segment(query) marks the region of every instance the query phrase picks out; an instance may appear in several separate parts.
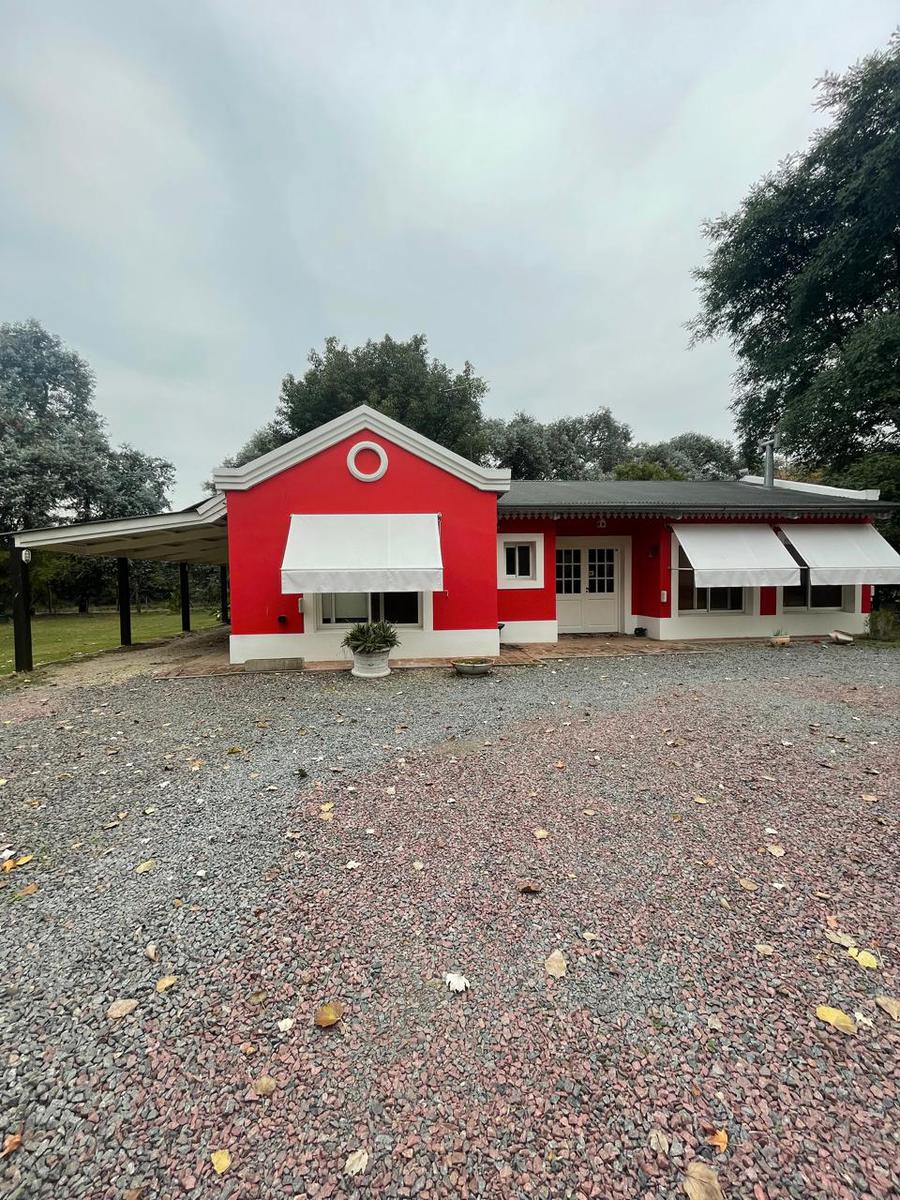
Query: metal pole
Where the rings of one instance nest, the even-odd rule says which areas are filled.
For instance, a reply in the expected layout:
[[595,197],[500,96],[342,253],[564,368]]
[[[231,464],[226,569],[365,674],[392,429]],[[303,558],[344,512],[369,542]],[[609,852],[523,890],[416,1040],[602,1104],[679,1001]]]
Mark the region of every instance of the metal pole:
[[13,601],[14,645],[14,663],[16,672],[27,672],[33,670],[33,653],[31,620],[30,551],[12,546],[10,550],[10,560]]
[[181,562],[179,566],[180,598],[181,604],[181,621],[183,633],[191,631],[190,598],[188,563]]
[[228,571],[226,565],[221,565],[219,574],[220,590],[220,603],[221,619],[222,623],[226,625],[230,623],[230,608],[229,604]]
[[129,560],[125,557],[117,557],[117,579],[120,628],[120,643],[124,646],[132,646],[131,602],[129,568]]

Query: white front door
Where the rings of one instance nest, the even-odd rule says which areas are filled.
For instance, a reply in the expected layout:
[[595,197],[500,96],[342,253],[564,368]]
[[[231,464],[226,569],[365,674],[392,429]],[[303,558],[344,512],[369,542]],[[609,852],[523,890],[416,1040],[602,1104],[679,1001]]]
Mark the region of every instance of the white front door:
[[622,577],[620,548],[600,541],[561,538],[557,540],[556,559],[557,620],[560,633],[602,633],[619,632],[622,627]]

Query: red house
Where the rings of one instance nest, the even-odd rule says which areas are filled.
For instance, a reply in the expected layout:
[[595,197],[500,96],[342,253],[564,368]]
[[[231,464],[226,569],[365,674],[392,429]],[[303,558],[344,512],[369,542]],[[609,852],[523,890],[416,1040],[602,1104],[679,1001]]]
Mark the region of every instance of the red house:
[[863,633],[874,584],[900,584],[900,557],[873,527],[872,518],[896,507],[878,501],[878,494],[756,478],[724,482],[510,481],[509,472],[476,465],[364,405],[239,468],[215,471],[216,496],[182,513],[18,533],[11,540],[14,556],[32,547],[117,556],[126,582],[129,556],[229,564],[232,662],[296,659],[317,663],[342,658],[340,644],[349,623],[383,618],[398,626],[403,658],[497,655],[501,643],[553,643],[562,634],[646,633],[650,638],[675,639],[827,634],[833,628]]

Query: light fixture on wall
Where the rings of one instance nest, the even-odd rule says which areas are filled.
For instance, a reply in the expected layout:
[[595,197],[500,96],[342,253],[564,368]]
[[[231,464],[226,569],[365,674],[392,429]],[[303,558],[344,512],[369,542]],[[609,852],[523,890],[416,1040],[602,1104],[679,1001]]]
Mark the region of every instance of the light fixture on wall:
[[606,518],[599,518],[596,522],[596,527],[600,529],[605,529],[607,524]]

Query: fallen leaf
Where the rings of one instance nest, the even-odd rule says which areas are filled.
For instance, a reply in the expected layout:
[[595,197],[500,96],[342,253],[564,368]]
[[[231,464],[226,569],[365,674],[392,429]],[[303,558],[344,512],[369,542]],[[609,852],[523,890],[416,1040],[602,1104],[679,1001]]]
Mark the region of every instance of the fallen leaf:
[[848,956],[854,959],[863,969],[876,969],[880,966],[877,957],[867,950],[860,950],[855,946],[847,949]]
[[705,1139],[707,1144],[716,1149],[718,1153],[725,1153],[728,1147],[729,1141],[727,1132],[723,1129],[719,1129]]
[[549,835],[548,831],[542,828],[538,828],[533,831],[533,835],[535,839],[541,840],[546,839]]
[[875,794],[865,793],[861,797],[863,801],[873,803],[878,801],[878,798]]
[[361,866],[360,862],[350,859],[345,865],[345,870],[356,870]]
[[263,1074],[253,1082],[252,1087],[254,1092],[261,1097],[268,1097],[272,1095],[276,1089],[277,1083],[275,1079],[267,1074]]
[[723,1026],[721,1020],[717,1015],[713,1014],[707,1018],[707,1025],[710,1030],[718,1032],[723,1032]]
[[418,860],[413,862],[413,869],[418,872],[424,870],[424,863]]
[[470,985],[468,979],[460,973],[451,972],[444,975],[444,980],[448,988],[451,992],[458,993],[464,992],[469,989]]
[[0,1158],[5,1158],[11,1155],[20,1148],[23,1142],[23,1136],[22,1131],[6,1135],[4,1139],[2,1151],[0,1151]]
[[759,885],[749,878],[739,878],[738,882],[741,888],[750,892],[754,892],[759,889]]
[[236,745],[228,748],[227,753],[230,755],[238,755],[244,753],[243,747]]
[[853,1017],[859,1027],[860,1026],[870,1028],[874,1027],[874,1021],[860,1011],[855,1011]]
[[14,863],[15,867],[21,867],[33,861],[34,855],[32,854],[27,854],[16,859]]
[[290,1031],[295,1022],[293,1018],[288,1017],[279,1020],[277,1023],[278,1030],[285,1033]]
[[221,1150],[213,1151],[210,1155],[211,1162],[216,1174],[220,1175],[226,1172],[229,1168],[231,1164],[231,1154],[226,1148]]
[[834,930],[838,928],[838,921],[836,917],[831,914],[826,914],[826,924],[828,928]]
[[264,991],[257,991],[248,995],[248,1002],[255,1006],[259,1006],[265,1003],[267,993]]
[[31,896],[37,893],[39,889],[37,882],[31,882],[24,887],[20,891],[16,893],[17,898],[23,898]]
[[703,805],[710,803],[708,799],[699,794],[694,794],[692,798],[695,803]]
[[543,890],[543,885],[538,882],[531,880],[522,880],[517,884],[519,893],[527,895],[535,895],[540,894]]
[[157,865],[157,860],[152,858],[142,862],[135,867],[135,873],[142,874],[152,871]]
[[138,1005],[138,1000],[129,998],[117,1000],[111,1003],[107,1011],[107,1017],[111,1019],[120,1019],[128,1015],[134,1011]]
[[722,1192],[718,1182],[717,1172],[707,1164],[698,1159],[694,1159],[688,1165],[682,1183],[683,1190],[690,1200],[724,1200]]
[[323,821],[332,821],[334,817],[334,811],[330,809],[324,811],[320,811],[319,815],[319,819]]
[[367,1167],[369,1159],[369,1154],[363,1147],[348,1155],[344,1165],[344,1174],[350,1176],[355,1176],[364,1173]]
[[144,949],[143,954],[149,961],[154,962],[157,960],[158,955],[157,946],[153,943],[149,943]]
[[257,1047],[251,1043],[247,1042],[243,1042],[239,1048],[242,1054],[248,1057],[254,1055],[257,1051]]
[[157,993],[163,993],[174,985],[177,981],[177,977],[173,975],[166,975],[159,979],[156,984],[156,989]]
[[336,1001],[324,1003],[316,1012],[314,1019],[316,1025],[321,1028],[328,1028],[338,1023],[342,1018],[344,1014],[344,1007],[340,1002]]
[[875,1003],[895,1021],[900,1021],[900,999],[884,995],[875,996]]
[[818,1018],[840,1032],[847,1034],[856,1034],[857,1026],[851,1017],[841,1010],[825,1005],[819,1005],[815,1011]]
[[766,847],[767,851],[774,857],[779,858],[783,858],[786,852],[783,847],[777,844],[768,844]]
[[670,1147],[670,1141],[667,1135],[661,1129],[655,1128],[651,1130],[648,1141],[649,1146],[654,1152],[668,1155]]
[[765,957],[771,956],[774,952],[774,947],[768,944],[761,943],[755,945],[755,950],[761,955]]
[[583,810],[583,815],[592,817],[592,816],[596,815],[596,810],[591,808],[587,808]]
[[831,942],[841,946],[849,950],[856,946],[856,940],[853,936],[843,932],[830,929],[825,929],[824,936]]
[[560,978],[566,975],[567,966],[565,958],[559,949],[555,949],[548,957],[545,962],[545,970],[547,974],[554,978]]
[[554,765],[555,768],[559,770],[564,770],[567,764],[563,761],[557,761]]

